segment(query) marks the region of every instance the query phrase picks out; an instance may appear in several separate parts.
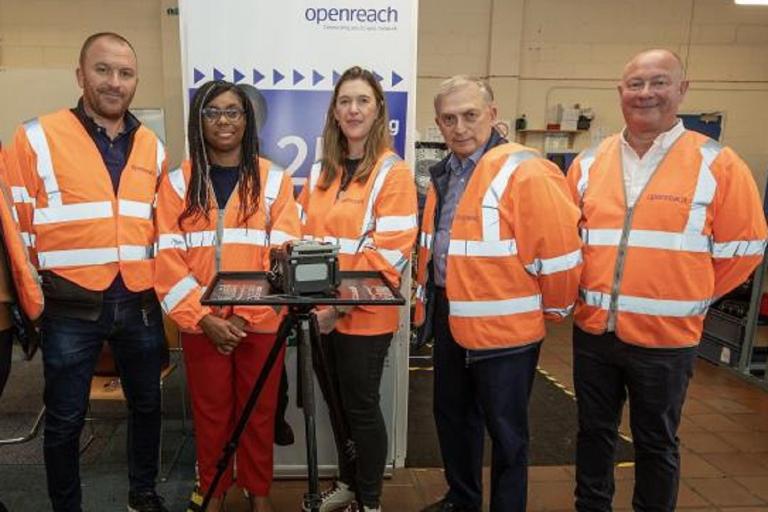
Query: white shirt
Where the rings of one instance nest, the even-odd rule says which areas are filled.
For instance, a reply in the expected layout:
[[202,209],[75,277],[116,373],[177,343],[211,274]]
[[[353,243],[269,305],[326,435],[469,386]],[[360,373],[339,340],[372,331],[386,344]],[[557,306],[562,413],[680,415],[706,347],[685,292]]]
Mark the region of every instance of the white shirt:
[[628,208],[634,206],[640,194],[646,186],[652,175],[671,147],[685,131],[682,121],[678,121],[670,130],[657,136],[650,148],[641,158],[629,144],[626,138],[626,127],[621,134],[622,163],[624,183]]

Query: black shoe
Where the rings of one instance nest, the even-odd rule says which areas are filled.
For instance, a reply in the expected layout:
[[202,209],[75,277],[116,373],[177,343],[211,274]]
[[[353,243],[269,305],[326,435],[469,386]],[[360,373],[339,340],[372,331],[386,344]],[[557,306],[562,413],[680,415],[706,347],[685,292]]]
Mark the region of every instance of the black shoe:
[[128,512],[170,512],[164,505],[164,499],[151,490],[152,491],[132,492],[129,493],[129,497]]
[[285,420],[276,422],[275,427],[274,439],[274,443],[279,446],[284,446],[293,445],[295,441],[294,433],[289,423],[288,424]]
[[465,506],[457,505],[451,502],[446,499],[441,500],[428,506],[421,510],[421,512],[481,512],[481,509],[478,507],[469,507]]

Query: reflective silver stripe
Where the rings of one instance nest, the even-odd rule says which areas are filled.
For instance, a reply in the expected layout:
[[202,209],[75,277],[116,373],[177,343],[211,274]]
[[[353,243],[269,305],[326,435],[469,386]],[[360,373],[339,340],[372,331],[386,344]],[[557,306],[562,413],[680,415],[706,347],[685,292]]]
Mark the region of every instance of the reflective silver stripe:
[[519,297],[508,299],[485,301],[450,301],[449,310],[450,316],[466,317],[503,316],[537,311],[541,311],[541,295],[536,295]]
[[370,242],[370,239],[366,239],[362,240],[358,239],[338,238],[331,236],[324,236],[323,241],[335,244],[340,246],[340,253],[352,255],[357,254],[365,243]]
[[138,261],[152,259],[154,255],[154,245],[145,246],[137,245],[119,245],[119,254],[120,260],[127,261]]
[[41,269],[75,266],[97,265],[118,262],[118,249],[114,248],[79,249],[38,252],[38,257],[39,265]]
[[36,236],[27,232],[21,232],[20,234],[24,242],[25,246],[30,247],[35,247],[36,241]]
[[191,292],[200,287],[195,278],[190,275],[188,275],[178,281],[169,291],[161,302],[162,307],[165,313],[168,314]]
[[483,240],[488,241],[496,241],[500,240],[500,219],[499,208],[500,200],[512,176],[522,162],[539,156],[531,151],[519,151],[508,156],[504,164],[491,183],[482,200]]
[[[628,247],[659,249],[678,251],[699,252],[710,252],[712,248],[712,243],[710,238],[704,235],[692,233],[680,233],[646,230],[631,230],[627,242]],[[581,237],[585,244],[593,246],[618,246],[621,239],[622,229],[581,229]]]
[[393,250],[380,248],[374,248],[378,253],[382,255],[387,262],[399,272],[403,271],[409,259],[401,252],[397,250]]
[[20,186],[11,187],[12,196],[15,203],[28,203],[34,205],[36,201],[35,198],[31,197],[26,187]]
[[[271,164],[267,177],[267,179],[264,190],[265,204],[265,224],[269,230],[271,224],[271,208],[279,195],[281,183],[284,175],[284,170],[275,164]],[[268,243],[268,236],[265,242]]]
[[544,308],[544,314],[552,314],[557,315],[563,318],[567,317],[572,311],[574,307],[574,303],[564,308]]
[[377,228],[377,221],[373,215],[373,210],[379,194],[382,188],[388,174],[395,164],[399,161],[399,157],[393,155],[386,158],[382,164],[380,169],[377,174],[367,203],[362,225],[361,236],[365,235],[369,232]]
[[179,167],[169,172],[168,176],[171,184],[176,193],[183,201],[186,197],[186,182],[185,184],[182,168]]
[[420,239],[419,244],[423,247],[428,250],[432,250],[433,239],[433,235],[429,233],[421,232],[420,235]]
[[48,143],[43,129],[38,119],[36,118],[24,124],[26,136],[33,150],[36,154],[37,162],[37,173],[43,182],[44,187],[47,195],[47,202],[49,207],[56,207],[62,204],[61,194],[54,171]]
[[[303,241],[304,240],[308,240],[311,241],[315,240],[315,237],[311,235],[307,234],[306,234],[302,236]],[[318,238],[319,241],[323,241],[323,239],[322,238]]]
[[562,256],[544,259],[536,259],[530,264],[525,266],[526,270],[531,274],[535,276],[542,275],[547,275],[572,269],[582,263],[582,254],[580,249]]
[[729,258],[747,256],[757,256],[761,255],[765,252],[766,244],[766,240],[743,240],[739,241],[714,243],[713,254],[713,258]]
[[163,144],[160,140],[156,138],[156,152],[157,174],[158,179],[161,176],[166,154],[165,149]]
[[214,246],[216,242],[216,231],[201,231],[197,232],[189,232],[184,234],[186,245],[189,248]]
[[417,228],[417,216],[415,215],[395,216],[386,216],[378,218],[376,222],[376,232],[388,232],[408,230]]
[[507,239],[505,240],[486,241],[468,240],[450,240],[448,250],[448,254],[454,256],[470,256],[493,257],[507,257],[517,255],[516,239]]
[[717,183],[711,171],[711,165],[717,157],[722,149],[718,143],[710,139],[700,147],[702,159],[695,191],[691,203],[691,207],[688,220],[684,232],[688,233],[703,234],[706,223],[707,208],[713,201],[717,187]]
[[321,170],[322,170],[322,161],[316,161],[312,166],[310,170],[309,177],[309,193],[313,192],[318,182]]
[[144,219],[148,220],[152,218],[152,204],[130,200],[120,199],[118,203],[118,209],[119,215]]
[[580,156],[580,164],[581,174],[577,186],[577,191],[581,199],[584,195],[589,184],[589,178],[591,166],[594,164],[596,154],[597,146],[594,146],[583,151]]
[[[681,317],[704,315],[712,300],[694,301],[673,300],[665,299],[654,299],[623,295],[618,295],[617,312],[623,312],[658,316]],[[608,310],[610,306],[610,294],[582,289],[580,289],[580,295],[585,304],[602,309]]]
[[184,235],[179,234],[161,234],[158,239],[158,249],[160,250],[173,249],[186,250],[187,246]]
[[271,205],[276,200],[279,194],[282,180],[284,175],[284,170],[273,163],[270,167],[264,189],[264,195],[267,201],[267,205]]
[[417,300],[424,301],[426,294],[425,288],[423,285],[419,284],[416,289],[415,296]]
[[[222,236],[222,244],[235,244],[258,245],[265,246],[268,242],[268,238],[266,232],[262,230],[241,228],[224,228]],[[214,236],[213,244],[215,244],[215,238]]]
[[112,203],[108,201],[103,202],[99,202],[77,203],[45,208],[38,208],[34,210],[33,224],[37,225],[61,222],[65,222],[85,220],[89,220],[112,217]]
[[281,245],[286,242],[297,239],[295,238],[297,237],[283,231],[277,230],[273,230],[270,232],[270,236],[269,243],[272,245]]

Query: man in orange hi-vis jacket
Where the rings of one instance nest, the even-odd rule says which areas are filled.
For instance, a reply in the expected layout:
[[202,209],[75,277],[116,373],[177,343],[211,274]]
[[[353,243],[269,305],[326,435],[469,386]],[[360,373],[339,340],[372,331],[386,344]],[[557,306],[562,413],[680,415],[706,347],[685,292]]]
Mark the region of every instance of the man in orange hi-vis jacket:
[[160,440],[160,371],[164,353],[163,325],[160,307],[153,288],[155,227],[154,204],[158,182],[166,165],[163,143],[128,110],[138,83],[137,58],[131,43],[116,33],[98,33],[87,38],[82,47],[76,77],[83,92],[77,106],[34,118],[19,127],[8,149],[8,173],[21,228],[42,279],[45,307],[42,323],[46,418],[43,447],[49,496],[54,511],[80,512],[82,499],[79,472],[79,439],[84,423],[93,372],[104,341],[110,341],[131,416],[128,421],[129,511],[167,511],[155,490]]
[[484,81],[460,75],[443,82],[435,99],[436,120],[451,154],[430,170],[431,182],[424,213],[419,251],[416,324],[421,326],[420,336],[426,340],[434,332],[434,414],[449,489],[445,498],[423,510],[431,512],[473,512],[481,510],[482,496],[481,474],[484,430],[488,429],[493,445],[490,504],[493,512],[525,511],[526,506],[528,431],[528,403],[541,341],[545,335],[545,318],[559,320],[568,315],[575,301],[581,265],[581,245],[577,232],[578,213],[559,168],[530,149],[507,141],[494,129],[496,111],[490,86]]
[[628,395],[636,458],[633,509],[640,511],[673,511],[676,505],[680,462],[677,433],[686,390],[692,373],[705,315],[710,304],[745,280],[760,262],[765,248],[766,223],[752,173],[735,152],[700,134],[685,129],[676,114],[688,87],[680,57],[669,51],[653,49],[634,56],[625,67],[618,89],[626,128],[579,155],[569,170],[568,183],[582,211],[580,225],[584,248],[584,266],[575,313],[574,344],[574,378],[579,414],[576,474],[576,510],[581,511],[610,511],[614,491],[613,457],[622,408]]

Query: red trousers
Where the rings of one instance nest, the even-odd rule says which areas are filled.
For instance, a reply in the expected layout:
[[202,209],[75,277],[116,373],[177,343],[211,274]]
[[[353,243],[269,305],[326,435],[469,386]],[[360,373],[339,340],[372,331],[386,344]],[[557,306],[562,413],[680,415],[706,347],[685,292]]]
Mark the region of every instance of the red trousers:
[[[218,353],[212,342],[203,334],[182,333],[182,341],[195,428],[196,451],[201,490],[204,494],[211,484],[216,472],[216,464],[221,456],[223,448],[228,441],[275,339],[275,334],[249,333],[229,356]],[[284,352],[283,348],[271,371],[238,444],[236,455],[238,484],[252,495],[268,496],[273,476],[273,456],[274,420],[277,404],[277,393],[282,373]],[[231,462],[213,495],[219,498],[233,484],[233,467]]]

